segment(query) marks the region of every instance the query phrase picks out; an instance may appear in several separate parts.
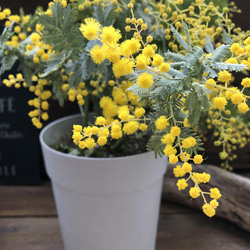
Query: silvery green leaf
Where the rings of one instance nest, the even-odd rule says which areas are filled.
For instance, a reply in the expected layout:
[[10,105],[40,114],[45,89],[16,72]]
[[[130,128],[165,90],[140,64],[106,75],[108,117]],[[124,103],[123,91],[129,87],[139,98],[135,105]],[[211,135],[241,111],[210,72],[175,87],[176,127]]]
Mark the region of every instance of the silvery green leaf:
[[3,57],[3,59],[1,61],[0,75],[2,75],[4,72],[9,70],[12,69],[12,68],[18,59],[18,57],[14,54],[10,54],[8,55]]
[[1,36],[0,37],[0,48],[5,48],[6,44],[6,43],[10,38],[14,34],[13,29],[14,22],[13,21],[9,27],[6,26],[3,31]]
[[184,21],[183,23],[184,29],[187,40],[187,42],[189,50],[191,50],[191,41],[189,33],[189,30],[187,25]]
[[62,67],[62,66],[65,62],[67,58],[65,55],[61,54],[58,55],[58,56],[51,58],[47,65],[47,67],[44,71],[44,73],[39,76],[41,77],[45,77],[52,73],[52,72],[56,71]]
[[206,45],[205,43],[204,47],[207,53],[212,53],[214,50],[214,46],[212,42],[211,41],[210,37],[208,35],[206,38]]
[[198,96],[201,101],[203,107],[205,111],[209,111],[210,105],[209,98],[208,100],[207,94],[211,93],[211,90],[207,89],[203,84],[195,83],[194,82],[193,87]]
[[230,47],[231,46],[227,45],[222,44],[222,45],[215,49],[210,56],[208,60],[212,62],[220,62],[227,58],[229,56],[230,52]]
[[184,74],[178,70],[176,70],[172,68],[171,67],[167,73],[165,73],[166,76],[170,78],[174,77],[178,79],[183,79],[185,76],[185,74]]
[[170,63],[171,68],[175,69],[179,69],[187,64],[184,62],[176,62],[174,63]]
[[185,56],[186,66],[191,69],[192,69],[194,65],[197,61],[197,59],[194,54],[190,53],[189,53]]
[[185,108],[185,110],[188,110],[188,121],[191,126],[194,127],[198,124],[201,114],[201,101],[200,101],[196,92],[191,92],[187,97],[184,104]]
[[203,62],[204,70],[208,75],[210,78],[214,78],[218,76],[217,71],[214,70],[214,68],[213,70],[209,64],[204,63],[204,60]]
[[99,5],[94,6],[94,13],[93,17],[104,26],[108,26],[112,24],[113,22],[111,18],[108,18],[113,8],[113,4],[108,5],[107,7],[103,7],[103,6],[99,4]]
[[204,53],[203,49],[197,46],[194,46],[192,50],[192,52],[195,56],[197,59],[201,59],[203,57]]
[[176,30],[173,26],[171,26],[171,30],[173,33],[173,34],[181,46],[188,52],[189,52],[189,48],[187,44],[183,38]]
[[185,56],[183,56],[183,55],[168,51],[169,52],[164,53],[164,56],[168,59],[175,62],[180,62],[185,61]]
[[226,70],[231,72],[232,71],[239,72],[245,70],[243,69],[247,69],[247,65],[241,64],[224,63],[222,63],[216,62],[218,63],[211,64],[211,67],[215,68],[213,69],[222,70]]

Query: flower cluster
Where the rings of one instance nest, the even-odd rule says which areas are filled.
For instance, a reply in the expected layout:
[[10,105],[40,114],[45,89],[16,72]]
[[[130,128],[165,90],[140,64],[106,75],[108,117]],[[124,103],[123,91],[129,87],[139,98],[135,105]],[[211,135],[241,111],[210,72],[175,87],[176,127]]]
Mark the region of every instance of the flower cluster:
[[[77,102],[82,112],[88,117],[88,112],[94,109],[96,118],[92,126],[85,118],[85,124],[74,125],[72,139],[82,152],[90,152],[107,147],[113,142],[118,142],[129,135],[134,135],[133,145],[150,134],[147,149],[168,157],[171,164],[175,164],[174,174],[178,179],[177,186],[180,191],[188,187],[191,198],[203,197],[203,212],[211,218],[214,214],[221,194],[216,187],[204,192],[200,187],[200,183],[209,183],[210,174],[195,172],[195,165],[203,163],[204,157],[201,138],[200,125],[204,120],[208,129],[213,129],[216,139],[215,146],[223,145],[223,149],[220,154],[221,159],[231,159],[230,155],[236,144],[246,145],[249,131],[245,116],[249,109],[247,101],[249,97],[246,90],[250,87],[250,79],[246,76],[238,87],[234,85],[232,72],[245,72],[250,69],[250,43],[249,32],[243,32],[233,24],[230,18],[232,11],[238,11],[234,4],[226,6],[218,5],[216,1],[195,0],[187,4],[182,0],[170,0],[165,3],[161,1],[122,1],[96,0],[92,1],[70,0],[53,0],[45,11],[38,9],[34,16],[13,16],[8,8],[0,12],[0,20],[5,20],[6,28],[0,42],[0,51],[3,56],[1,69],[2,73],[12,68],[17,61],[21,61],[20,69],[24,74],[11,75],[3,81],[6,86],[27,87],[36,97],[28,102],[34,108],[29,114],[35,127],[42,128],[42,120],[48,120],[49,98],[56,98],[61,105],[66,100]],[[223,40],[233,41],[230,45],[221,44]]]
[[42,28],[35,20],[35,18],[29,15],[22,16],[14,15],[12,14],[10,9],[4,9],[0,14],[0,20],[5,20],[5,26],[10,28],[13,26],[14,33],[8,41],[4,45],[4,53],[12,59],[7,62],[7,68],[3,65],[1,71],[4,71],[12,67],[18,61],[18,57],[12,53],[14,52],[22,56],[22,61],[30,65],[30,68],[25,70],[31,72],[30,78],[25,77],[22,73],[17,73],[16,75],[10,74],[7,79],[2,80],[7,87],[13,86],[18,89],[22,86],[29,89],[29,91],[34,93],[35,97],[34,99],[28,101],[29,105],[35,108],[29,112],[33,125],[40,129],[43,126],[41,121],[46,121],[49,117],[48,112],[49,106],[48,99],[50,99],[52,95],[51,90],[46,87],[50,84],[47,79],[38,77],[41,73],[40,68],[45,69],[44,64],[48,63],[53,53],[50,46],[42,42],[39,33]]
[[[45,86],[47,85],[47,80],[45,79],[39,79],[34,75],[33,74],[32,81],[37,83],[35,86],[33,85],[29,87],[29,91],[33,92],[36,97],[33,99],[28,101],[29,105],[34,107],[34,109],[27,114],[31,117],[32,122],[34,126],[40,129],[42,126],[41,119],[45,121],[49,118],[48,115],[47,111],[49,108],[49,104],[47,100],[52,96],[52,94],[50,90],[46,90]],[[21,87],[21,84],[22,86],[27,88],[28,86],[26,82],[25,82],[22,74],[20,73],[19,73],[15,76],[11,74],[10,74],[7,79],[2,80],[4,85],[11,87],[9,86],[14,85],[17,89]]]
[[[243,77],[237,86],[234,85],[233,74],[226,70],[221,70],[218,74],[217,82],[213,79],[208,79],[207,82],[206,87],[211,90],[210,96],[211,102],[211,106],[206,118],[204,118],[208,130],[212,130],[215,138],[214,145],[223,147],[219,155],[221,160],[226,160],[221,164],[227,168],[231,169],[229,162],[233,160],[237,157],[233,152],[237,149],[237,145],[241,148],[245,147],[250,142],[248,138],[250,134],[249,125],[243,115],[249,111],[249,106],[248,101],[249,97],[250,77]],[[249,37],[240,42],[243,44],[233,43],[230,47],[231,57],[226,60],[226,64],[241,64],[246,65],[248,71],[249,69],[250,53],[249,49],[250,45],[250,39]]]
[[[145,111],[142,107],[136,108],[133,115],[129,112],[128,106],[120,106],[117,110],[117,112],[108,112],[109,114],[107,118],[101,116],[97,117],[95,122],[95,126],[82,127],[81,125],[74,125],[73,134],[72,138],[73,138],[75,144],[76,144],[82,149],[88,148],[89,149],[93,149],[97,144],[102,147],[108,142],[108,139],[120,139],[124,134],[129,135],[134,134],[137,130],[146,131],[147,129],[147,118],[143,117],[145,113]],[[105,105],[107,109],[113,108],[114,103],[111,99],[107,99]],[[113,119],[109,115],[118,115],[118,119]]]
[[[93,11],[97,10],[108,11],[119,22],[120,14],[127,14],[130,10],[129,6],[126,1],[112,1],[102,0],[88,1],[72,0],[68,1],[64,0],[56,0],[48,4],[48,9],[44,11],[38,9],[33,16],[29,15],[18,15],[12,14],[10,9],[0,9],[0,20],[5,21],[5,26],[9,27],[13,26],[13,34],[3,47],[5,55],[17,55],[11,57],[11,65],[2,69],[3,72],[12,67],[18,59],[23,61],[21,68],[25,72],[24,79],[24,86],[36,85],[39,81],[32,81],[33,78],[42,79],[46,79],[47,83],[45,88],[53,91],[51,97],[57,98],[62,105],[67,96],[70,101],[76,101],[81,105],[86,104],[90,94],[100,98],[104,95],[99,92],[103,90],[102,82],[99,86],[86,83],[82,94],[81,92],[83,79],[80,80],[71,78],[73,71],[69,69],[65,69],[66,62],[70,68],[73,59],[61,61],[61,65],[51,73],[47,68],[51,61],[57,60],[54,51],[58,48],[53,41],[50,45],[40,38],[44,35],[45,25],[38,22],[41,16],[45,16],[53,17],[53,10],[55,3],[59,3],[65,8],[71,6],[77,8],[75,15],[81,22],[85,18],[92,15]],[[153,53],[158,45],[164,52],[168,49],[174,51],[183,50],[174,37],[170,29],[172,25],[181,33],[183,26],[183,21],[189,24],[190,37],[193,44],[204,47],[207,42],[208,37],[215,46],[219,46],[223,33],[223,28],[230,34],[235,41],[241,40],[248,35],[235,27],[230,18],[232,12],[239,12],[234,4],[230,6],[224,6],[216,3],[216,6],[211,0],[208,5],[204,0],[196,0],[187,5],[183,0],[169,0],[167,4],[162,2],[155,1],[151,1],[147,4],[140,0],[134,7],[135,11],[141,14],[144,19],[150,21],[145,23],[142,18],[127,18],[125,21],[127,25],[125,28],[129,36],[141,36],[134,33],[135,29],[133,26],[136,21],[136,26],[140,25],[144,35],[147,34],[147,42],[149,43],[154,39],[155,45],[146,47],[144,53]],[[113,52],[105,56],[98,45],[92,52],[92,57],[95,62],[100,64],[107,56],[111,62],[115,62],[118,55]],[[129,72],[129,67],[131,68],[133,64],[127,65],[125,60],[114,66],[117,77]],[[169,65],[162,62],[162,57],[156,54],[153,59],[153,65],[158,67],[161,72],[165,72],[169,69]],[[34,113],[38,122],[33,123],[39,128],[42,127],[43,113],[41,107],[34,109]],[[130,44],[123,44],[123,53],[132,53],[128,49],[135,45],[133,49],[138,50],[139,45],[135,38]],[[141,85],[148,86],[153,83],[148,74],[145,74],[138,80]],[[121,34],[116,34],[115,37],[108,37],[113,28],[105,27],[107,36],[104,34],[103,39],[109,40],[121,38]],[[144,55],[137,58],[137,68],[141,70],[146,66]],[[11,84],[8,78],[4,82],[8,87],[12,86],[19,87],[19,84]],[[92,83],[98,81],[98,73],[96,77],[92,76]],[[245,105],[241,105],[241,109],[246,109]],[[64,39],[59,33],[59,40]],[[65,38],[65,43],[69,44],[69,42]],[[34,93],[34,88],[29,89]],[[57,33],[56,28],[53,34]],[[11,82],[14,82],[11,75]],[[183,39],[188,39],[185,35]],[[125,72],[120,72],[122,68]],[[67,88],[65,84],[70,84]]]
[[[100,64],[107,58],[112,64],[112,70],[117,80],[124,75],[133,73],[136,69],[139,72],[136,81],[137,85],[142,89],[150,89],[154,83],[154,76],[161,75],[169,71],[170,67],[169,63],[164,61],[164,59],[161,55],[156,53],[156,47],[148,42],[153,40],[148,36],[144,44],[141,33],[146,27],[142,19],[135,19],[133,16],[133,4],[130,5],[132,16],[131,20],[127,20],[127,23],[133,22],[135,32],[132,38],[119,43],[121,36],[121,32],[112,26],[106,27],[102,27],[98,21],[92,18],[86,19],[84,24],[82,24],[80,29],[83,35],[89,40],[99,40],[102,45],[94,45],[90,52],[94,62]],[[194,164],[201,164],[203,161],[203,156],[195,151],[193,157],[190,149],[195,149],[198,145],[197,140],[193,135],[187,136],[187,131],[184,129],[190,127],[186,117],[183,122],[176,121],[174,114],[170,117],[162,115],[154,121],[155,130],[164,133],[161,137],[161,143],[166,146],[163,151],[169,158],[169,162],[174,164],[181,160],[183,164],[182,166],[178,165],[174,168],[174,173],[176,177],[182,177],[189,173],[187,180],[183,178],[178,180],[177,185],[179,190],[185,189],[188,185],[189,180],[193,181],[194,187],[190,187],[190,194],[192,198],[197,198],[201,194],[204,200],[203,210],[205,214],[211,217],[215,214],[215,209],[218,205],[216,199],[220,198],[219,190],[216,197],[213,195],[214,189],[209,192],[205,192],[200,189],[199,183],[207,183],[210,179],[210,175],[205,173],[200,174],[193,171],[192,166],[188,161],[192,160]],[[96,118],[95,126],[82,128],[82,125],[74,125],[72,140],[82,149],[86,148],[91,149],[97,145],[101,147],[108,143],[108,139],[119,139],[125,134],[132,134],[143,127],[143,130],[147,128],[146,118],[140,119],[145,112],[143,108],[136,109],[133,115],[130,114],[129,107],[125,105],[117,109],[113,106],[112,102],[109,98],[105,98],[105,101],[101,100],[100,105],[103,109],[104,118],[101,116]],[[208,194],[215,199],[208,203],[204,194]],[[143,123],[139,123],[142,119]]]

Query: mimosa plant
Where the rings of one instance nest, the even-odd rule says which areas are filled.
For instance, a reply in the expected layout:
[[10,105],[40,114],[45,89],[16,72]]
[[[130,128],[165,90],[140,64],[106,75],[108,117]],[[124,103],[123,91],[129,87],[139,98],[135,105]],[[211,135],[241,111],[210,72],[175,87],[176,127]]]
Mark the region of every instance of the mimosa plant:
[[[6,86],[27,87],[37,96],[28,103],[35,108],[28,114],[37,128],[42,128],[42,120],[48,120],[49,98],[56,98],[63,105],[64,100],[77,101],[85,120],[85,124],[73,126],[73,141],[80,149],[89,155],[97,150],[103,150],[115,140],[115,145],[125,138],[134,138],[132,143],[137,145],[146,135],[150,137],[146,149],[155,151],[156,155],[168,155],[170,163],[177,164],[174,170],[175,176],[179,178],[177,185],[180,191],[190,186],[190,195],[193,199],[200,196],[204,199],[203,211],[210,217],[214,215],[221,194],[217,188],[213,188],[208,191],[201,190],[199,184],[209,182],[211,176],[206,173],[197,173],[192,164],[202,164],[204,156],[201,140],[198,135],[201,119],[206,114],[209,129],[214,125],[216,138],[215,145],[224,145],[219,158],[227,160],[231,152],[231,144],[237,144],[239,135],[249,134],[245,117],[248,110],[246,89],[250,87],[250,78],[245,77],[239,86],[234,86],[232,72],[247,72],[250,66],[250,39],[247,32],[243,32],[232,23],[230,16],[232,10],[237,10],[233,5],[229,8],[226,1],[211,1],[197,0],[193,1],[171,0],[165,2],[147,1],[118,1],[96,0],[92,1],[72,0],[68,2],[62,0],[49,3],[49,8],[45,11],[38,8],[34,16],[13,16],[7,8],[0,13],[0,19],[6,19],[6,27],[0,40],[2,60],[1,73],[11,69],[16,62],[20,62],[20,73],[15,76],[11,75],[3,81]],[[96,113],[96,119],[93,125],[88,124],[88,113],[91,106]]]

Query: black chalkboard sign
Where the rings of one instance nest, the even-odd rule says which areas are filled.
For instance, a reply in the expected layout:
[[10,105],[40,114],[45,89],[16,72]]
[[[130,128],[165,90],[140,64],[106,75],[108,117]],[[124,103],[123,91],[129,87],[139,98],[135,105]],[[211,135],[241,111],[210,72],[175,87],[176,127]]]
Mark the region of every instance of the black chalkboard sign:
[[40,174],[41,156],[39,144],[39,130],[33,126],[27,113],[32,109],[27,105],[28,100],[35,97],[30,93],[28,89],[23,88],[19,89],[15,89],[14,87],[9,88],[2,84],[2,79],[0,77],[0,183],[8,185],[32,185],[40,183]]

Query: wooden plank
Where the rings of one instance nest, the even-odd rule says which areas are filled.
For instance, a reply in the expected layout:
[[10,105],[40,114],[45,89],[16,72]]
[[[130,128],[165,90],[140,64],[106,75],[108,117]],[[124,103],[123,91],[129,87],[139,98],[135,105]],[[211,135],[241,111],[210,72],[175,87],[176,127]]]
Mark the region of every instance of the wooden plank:
[[57,218],[43,218],[0,218],[0,245],[1,250],[63,250],[63,244],[58,222]]
[[216,218],[209,218],[200,214],[174,214],[170,215],[164,215],[160,217],[159,228],[158,232],[157,245],[156,250],[183,250],[181,249],[190,250],[212,250],[249,250],[250,246],[249,233],[240,229],[228,222],[222,219]]
[[39,186],[0,186],[0,217],[7,216],[54,216],[57,214],[56,210],[53,196],[50,183],[49,181],[45,181]]
[[170,201],[168,201],[164,199],[164,200],[161,201],[160,214],[162,215],[179,214],[188,214],[197,213],[194,209],[190,208],[191,207],[181,205],[181,204]]
[[[159,227],[157,239],[157,245],[156,250],[201,250],[199,249],[206,250],[249,250],[250,248],[249,234],[224,220],[216,218],[210,219],[201,214],[169,214],[160,216]],[[63,250],[63,244],[57,217],[46,217],[42,218],[0,218],[0,242],[1,250],[25,250],[29,249],[34,250]]]
[[[63,244],[58,220],[56,214],[55,206],[51,189],[50,182],[46,181],[40,186],[31,187],[27,186],[25,187],[8,186],[0,187],[0,249],[3,250],[63,250]],[[250,246],[249,233],[241,229],[229,222],[219,218],[208,218],[202,213],[178,204],[167,201],[163,201],[161,207],[156,250],[176,250],[180,249],[191,250],[211,250],[249,250]]]
[[[41,186],[0,186],[0,217],[23,216],[56,216],[57,214],[53,194],[51,188],[51,184],[48,180],[42,182]],[[165,202],[161,209],[161,213],[167,214],[178,213],[192,213],[194,210],[176,203],[164,201]]]

